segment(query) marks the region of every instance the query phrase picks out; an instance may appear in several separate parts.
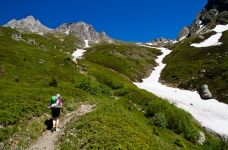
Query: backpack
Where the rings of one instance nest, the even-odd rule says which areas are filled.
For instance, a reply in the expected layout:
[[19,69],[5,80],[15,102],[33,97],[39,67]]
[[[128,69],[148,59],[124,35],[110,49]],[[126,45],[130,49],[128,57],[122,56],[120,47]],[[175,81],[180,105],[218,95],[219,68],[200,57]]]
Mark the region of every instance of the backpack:
[[51,99],[51,104],[53,104],[57,102],[57,100],[56,96],[52,96]]
[[57,100],[58,100],[56,96],[52,96],[51,98],[51,102],[48,106],[49,110],[50,109],[60,108],[57,102]]

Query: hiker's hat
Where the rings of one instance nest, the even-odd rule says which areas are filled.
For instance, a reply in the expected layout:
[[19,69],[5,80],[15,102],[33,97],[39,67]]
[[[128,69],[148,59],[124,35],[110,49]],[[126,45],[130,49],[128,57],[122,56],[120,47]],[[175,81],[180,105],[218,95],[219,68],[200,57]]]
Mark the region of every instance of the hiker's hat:
[[59,94],[56,95],[57,98],[61,98],[61,95]]

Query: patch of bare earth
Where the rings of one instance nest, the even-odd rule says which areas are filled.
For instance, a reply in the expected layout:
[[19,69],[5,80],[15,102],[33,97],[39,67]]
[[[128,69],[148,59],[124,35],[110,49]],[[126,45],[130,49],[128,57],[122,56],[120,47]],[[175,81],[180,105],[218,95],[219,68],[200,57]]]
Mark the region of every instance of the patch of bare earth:
[[31,145],[28,149],[29,150],[55,150],[58,145],[58,143],[57,142],[62,133],[64,128],[67,123],[68,122],[75,116],[80,116],[92,111],[95,110],[96,106],[97,105],[81,105],[77,110],[67,114],[63,117],[60,117],[63,119],[60,119],[60,126],[61,130],[57,132],[51,132],[50,130],[44,131],[40,137],[39,136],[35,143]]

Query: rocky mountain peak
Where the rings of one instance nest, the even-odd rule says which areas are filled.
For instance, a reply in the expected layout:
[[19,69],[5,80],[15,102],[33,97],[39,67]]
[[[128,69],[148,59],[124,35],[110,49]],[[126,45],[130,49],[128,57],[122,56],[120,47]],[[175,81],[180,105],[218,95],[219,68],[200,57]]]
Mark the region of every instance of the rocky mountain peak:
[[82,40],[82,41],[87,40],[91,43],[107,42],[110,43],[114,42],[114,40],[108,36],[107,36],[105,32],[103,31],[100,33],[96,32],[92,25],[86,23],[82,21],[75,23],[64,23],[58,27],[54,30],[47,27],[41,24],[39,20],[37,20],[31,15],[32,16],[27,16],[27,17],[20,20],[13,19],[3,26],[8,27],[18,30],[20,32],[26,32],[31,33],[29,32],[41,34],[52,33],[56,32],[59,33],[59,32],[62,33],[70,34]]
[[217,25],[220,24],[224,25],[228,24],[228,0],[208,0],[208,2],[202,10],[202,11],[198,13],[195,20],[192,25],[191,25],[187,27],[183,27],[179,34],[177,38],[178,41],[183,39],[186,38],[200,34],[204,33],[209,31]]
[[31,32],[35,33],[42,34],[46,33],[52,30],[52,29],[49,28],[41,24],[39,20],[37,20],[32,16],[27,16],[27,17],[20,20],[13,19],[3,26],[8,27],[9,27],[17,30],[21,32]]
[[35,21],[35,18],[31,15],[32,16],[28,16],[23,20]]
[[73,23],[65,23],[61,25],[55,29],[55,31],[62,32],[69,32],[71,29],[73,25]]
[[114,42],[114,40],[108,36],[107,36],[105,32],[103,31],[100,33],[96,32],[94,28],[90,25],[84,22],[80,21],[81,22],[73,23],[65,23],[61,25],[57,28],[54,30],[57,32],[65,32],[65,33],[73,35],[77,37],[83,41],[85,40],[89,40],[89,42],[96,43],[102,42],[106,42],[110,43]]
[[147,43],[144,43],[147,45],[154,46],[157,47],[155,46],[161,47],[165,46],[173,42],[173,40],[167,39],[163,37],[161,38],[157,38]]

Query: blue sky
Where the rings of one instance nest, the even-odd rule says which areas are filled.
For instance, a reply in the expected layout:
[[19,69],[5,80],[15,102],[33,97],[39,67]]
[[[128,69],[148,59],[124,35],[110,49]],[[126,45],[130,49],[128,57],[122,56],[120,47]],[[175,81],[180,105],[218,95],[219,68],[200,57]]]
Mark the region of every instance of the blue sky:
[[176,39],[182,27],[191,25],[195,19],[198,12],[200,12],[207,3],[207,0],[162,0],[158,1],[150,0],[0,0],[0,25],[3,25],[12,19],[20,20],[21,19],[31,15],[36,19],[46,26],[54,29],[64,23],[72,22],[75,23],[81,21],[83,21],[93,26],[97,32],[104,30],[107,35],[115,39],[131,42],[148,42],[156,38],[164,37],[170,39]]

